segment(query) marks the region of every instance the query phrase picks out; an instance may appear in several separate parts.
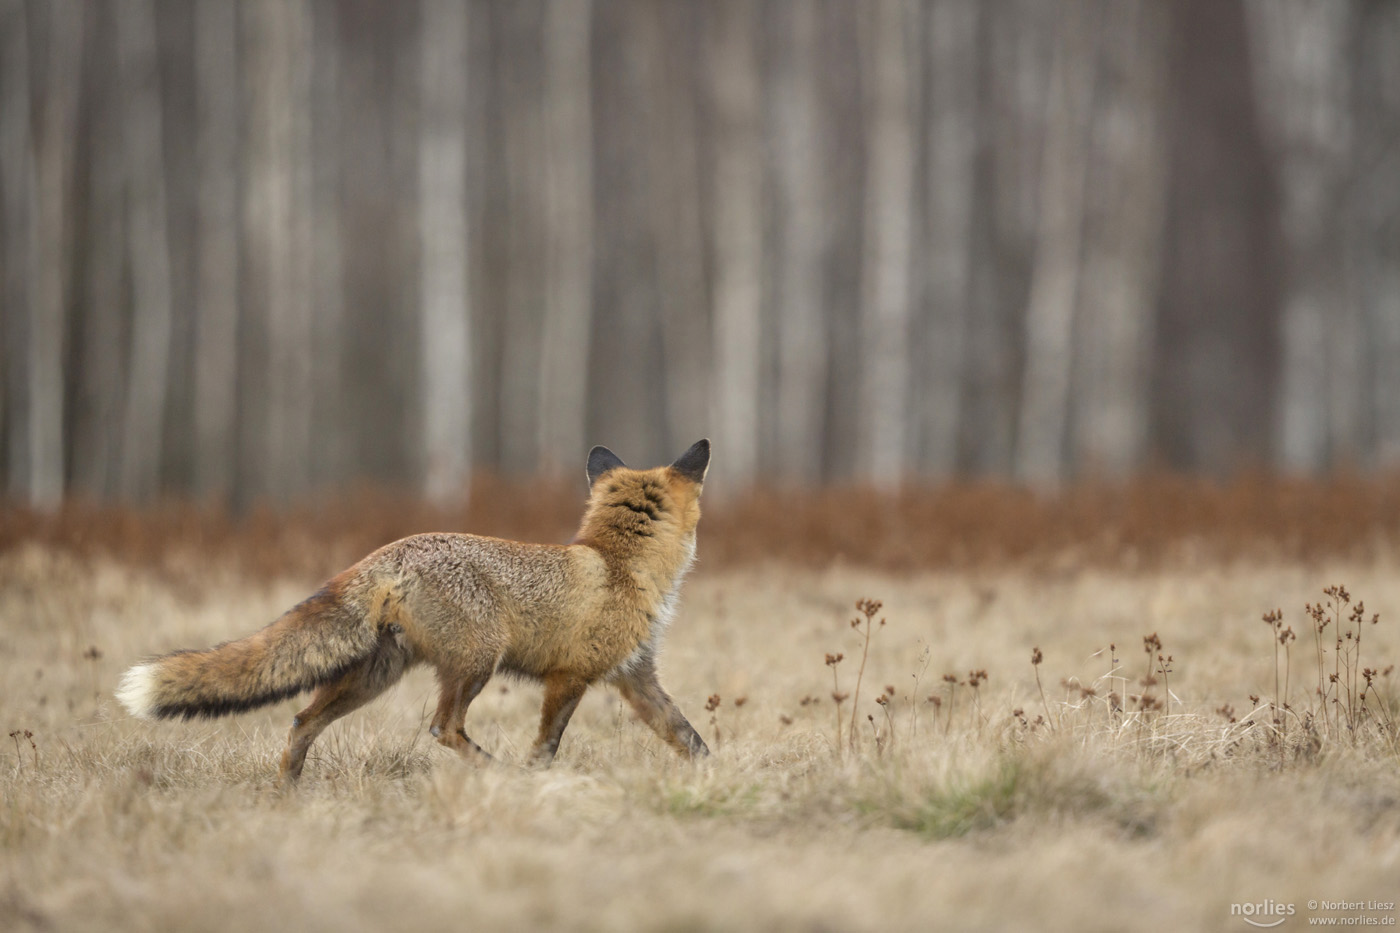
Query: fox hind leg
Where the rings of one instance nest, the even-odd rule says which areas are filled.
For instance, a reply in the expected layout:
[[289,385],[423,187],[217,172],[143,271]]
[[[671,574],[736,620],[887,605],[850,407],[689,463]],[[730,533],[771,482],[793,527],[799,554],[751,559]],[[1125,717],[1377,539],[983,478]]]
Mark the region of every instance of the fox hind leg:
[[439,669],[440,688],[439,703],[429,731],[439,743],[456,751],[466,758],[480,757],[490,761],[492,757],[465,733],[465,718],[468,707],[485,686],[492,674],[492,669],[479,670],[464,674],[452,673]]
[[378,651],[337,679],[318,688],[310,705],[295,715],[278,773],[284,785],[293,783],[300,777],[307,752],[320,733],[335,720],[351,712],[378,696],[402,676],[406,660],[401,653],[393,651]]

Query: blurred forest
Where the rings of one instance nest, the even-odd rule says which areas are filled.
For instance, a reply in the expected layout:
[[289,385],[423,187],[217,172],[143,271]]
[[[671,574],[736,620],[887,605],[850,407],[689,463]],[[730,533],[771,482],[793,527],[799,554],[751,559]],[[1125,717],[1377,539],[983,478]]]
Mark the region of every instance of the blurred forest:
[[1400,4],[1389,0],[670,0],[0,0],[0,366],[0,476],[10,501],[47,506],[69,495],[136,501],[171,495],[283,502],[362,480],[450,501],[463,495],[472,471],[581,475],[587,447],[602,442],[639,466],[668,461],[701,435],[716,441],[713,477],[728,487],[994,476],[1050,487],[1076,476],[1124,476],[1153,466],[1220,475],[1250,465],[1297,473],[1400,464]]

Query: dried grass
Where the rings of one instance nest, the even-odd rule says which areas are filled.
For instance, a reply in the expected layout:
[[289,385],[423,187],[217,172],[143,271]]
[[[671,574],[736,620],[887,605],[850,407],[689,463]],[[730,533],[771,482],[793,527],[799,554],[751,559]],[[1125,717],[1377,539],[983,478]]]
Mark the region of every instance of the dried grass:
[[[702,557],[663,656],[663,679],[691,718],[723,731],[712,759],[698,768],[682,762],[604,690],[585,697],[550,772],[468,766],[425,739],[432,678],[417,671],[386,698],[336,724],[315,747],[301,788],[284,796],[275,789],[276,758],[295,702],[218,723],[150,724],[126,720],[110,696],[121,669],[149,652],[209,643],[248,631],[306,594],[301,576],[244,577],[209,558],[121,560],[29,540],[0,552],[0,727],[18,734],[0,753],[0,923],[11,929],[484,929],[1036,929],[1229,928],[1231,903],[1329,898],[1389,899],[1400,869],[1400,755],[1382,732],[1287,738],[1283,757],[1269,722],[1276,670],[1259,614],[1278,604],[1295,620],[1328,581],[1344,579],[1383,619],[1365,630],[1367,666],[1400,657],[1400,575],[1392,558],[1249,561],[1133,570],[1077,560],[1028,573],[1025,565],[894,573],[843,563],[818,571],[789,566],[716,567],[702,526]],[[538,712],[538,689],[494,682],[471,709],[471,733],[507,762],[520,760]],[[865,635],[849,626],[856,596],[879,595],[886,624],[869,643],[856,734],[834,732],[826,655],[865,656]],[[1170,708],[1131,698],[1165,695],[1167,684],[1143,684],[1170,653]],[[1295,685],[1311,669],[1295,657]]]

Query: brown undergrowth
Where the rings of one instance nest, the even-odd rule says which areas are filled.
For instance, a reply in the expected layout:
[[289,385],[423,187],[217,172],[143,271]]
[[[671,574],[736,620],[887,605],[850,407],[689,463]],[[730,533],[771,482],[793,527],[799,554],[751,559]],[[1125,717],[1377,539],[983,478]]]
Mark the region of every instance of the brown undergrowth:
[[[1400,477],[1344,474],[1309,480],[1251,473],[1223,482],[1161,474],[1119,483],[1081,483],[1053,496],[990,480],[910,487],[889,493],[852,485],[805,491],[773,489],[726,497],[716,488],[709,496],[701,532],[704,564],[721,569],[772,560],[809,567],[844,564],[901,572],[1006,566],[1052,570],[1068,566],[1144,569],[1185,561],[1198,564],[1246,559],[1312,561],[1333,557],[1361,559],[1388,553],[1400,545]],[[368,487],[289,507],[258,506],[240,515],[207,502],[167,501],[140,509],[72,500],[52,513],[0,502],[0,554],[26,543],[177,573],[190,554],[216,558],[254,575],[322,576],[388,541],[416,532],[454,530],[534,541],[567,541],[574,531],[585,493],[577,484],[479,476],[467,506],[437,508],[411,496]]]

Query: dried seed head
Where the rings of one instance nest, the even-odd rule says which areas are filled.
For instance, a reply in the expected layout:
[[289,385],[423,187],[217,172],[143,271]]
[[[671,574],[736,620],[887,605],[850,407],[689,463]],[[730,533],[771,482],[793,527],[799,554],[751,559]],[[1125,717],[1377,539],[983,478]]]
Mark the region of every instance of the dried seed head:
[[1038,647],[1034,647],[1031,658],[1031,662],[1033,666],[1037,666],[1043,662],[1043,655],[1041,649]]

